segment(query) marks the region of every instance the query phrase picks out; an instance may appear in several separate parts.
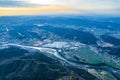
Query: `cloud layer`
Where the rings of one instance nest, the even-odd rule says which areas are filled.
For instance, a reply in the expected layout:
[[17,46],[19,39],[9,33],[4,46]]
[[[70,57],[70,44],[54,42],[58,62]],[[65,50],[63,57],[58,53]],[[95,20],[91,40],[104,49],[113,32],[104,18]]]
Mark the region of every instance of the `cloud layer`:
[[[35,11],[38,7],[39,8],[38,13],[39,15],[39,11],[42,12],[41,10],[46,11],[44,10],[43,10],[44,8],[42,9],[42,7],[46,6],[48,8],[50,6],[54,6],[54,8],[53,9],[51,7],[49,11],[51,10],[52,13],[52,9],[53,10],[53,13],[56,6],[57,6],[58,10],[57,10],[59,13],[58,9],[59,10],[58,6],[60,7],[60,11],[61,10],[67,7],[68,10],[72,12],[70,13],[86,13],[90,14],[88,13],[103,14],[108,14],[119,15],[120,13],[120,4],[119,6],[120,0],[0,0],[0,9],[4,10],[2,9],[12,8],[16,9],[17,8],[25,8],[27,10],[26,8],[31,8],[33,9],[32,12],[35,8]],[[67,11],[62,11],[65,12]]]

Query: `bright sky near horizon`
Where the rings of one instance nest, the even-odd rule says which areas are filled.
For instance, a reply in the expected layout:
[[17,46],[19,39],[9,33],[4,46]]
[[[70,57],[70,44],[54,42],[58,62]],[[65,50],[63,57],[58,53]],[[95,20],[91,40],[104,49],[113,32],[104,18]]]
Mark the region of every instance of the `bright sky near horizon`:
[[120,0],[0,0],[0,13],[1,17],[3,15],[21,15],[38,14],[64,14],[62,13],[67,14],[103,14],[116,15],[120,15]]

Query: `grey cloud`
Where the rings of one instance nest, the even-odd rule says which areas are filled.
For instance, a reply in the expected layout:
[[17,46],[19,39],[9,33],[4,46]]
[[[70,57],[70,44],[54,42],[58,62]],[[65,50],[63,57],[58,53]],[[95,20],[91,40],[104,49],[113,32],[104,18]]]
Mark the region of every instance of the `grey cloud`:
[[39,4],[40,5],[36,4],[28,3],[24,1],[20,0],[22,1],[18,0],[0,0],[0,7],[32,7],[41,6],[45,6],[47,5]]

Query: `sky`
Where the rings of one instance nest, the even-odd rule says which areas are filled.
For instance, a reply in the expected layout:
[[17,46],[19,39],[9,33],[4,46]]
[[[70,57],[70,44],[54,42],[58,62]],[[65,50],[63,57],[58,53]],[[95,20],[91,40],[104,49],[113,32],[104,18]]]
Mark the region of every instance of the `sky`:
[[97,14],[114,15],[120,15],[120,0],[0,0],[0,16],[11,15],[28,15],[45,14]]

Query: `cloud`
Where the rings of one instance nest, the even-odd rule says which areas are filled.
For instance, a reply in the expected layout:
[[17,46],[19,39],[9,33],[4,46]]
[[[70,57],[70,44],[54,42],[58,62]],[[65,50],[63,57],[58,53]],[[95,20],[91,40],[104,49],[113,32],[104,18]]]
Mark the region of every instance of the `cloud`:
[[95,8],[99,9],[97,8],[102,9],[106,8],[109,9],[116,9],[120,8],[120,4],[119,6],[120,0],[0,0],[0,7],[33,7],[40,6],[38,7],[42,6],[53,5],[58,5],[69,6],[74,8],[78,8],[85,7],[96,9]]
[[39,5],[35,4],[29,3],[24,0],[0,0],[0,7],[9,7],[7,8],[12,7],[35,7],[40,6],[44,6],[46,5],[40,4]]

